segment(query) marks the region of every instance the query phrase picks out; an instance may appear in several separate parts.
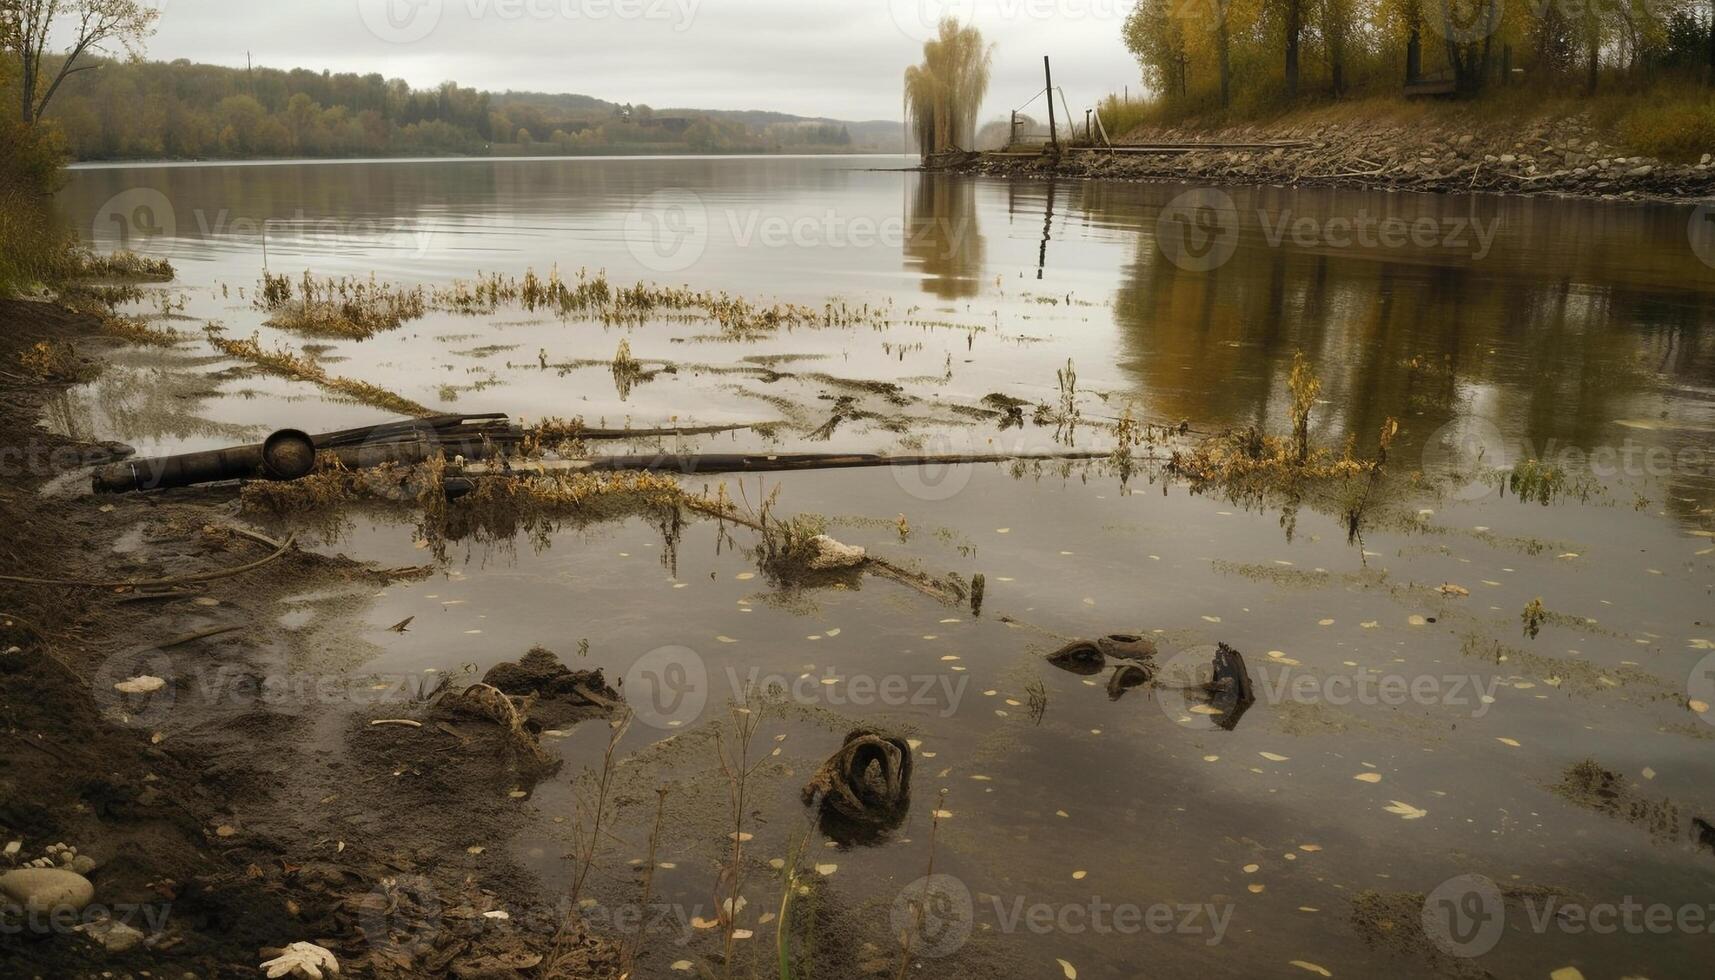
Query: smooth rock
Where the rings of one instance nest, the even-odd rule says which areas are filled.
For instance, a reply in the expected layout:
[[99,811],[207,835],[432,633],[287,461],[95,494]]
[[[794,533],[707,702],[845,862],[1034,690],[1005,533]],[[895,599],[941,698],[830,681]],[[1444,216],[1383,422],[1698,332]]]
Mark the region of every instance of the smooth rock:
[[11,871],[0,875],[0,892],[32,914],[44,914],[61,909],[80,911],[94,899],[94,887],[85,877],[72,871],[55,868],[31,868]]
[[111,954],[120,954],[126,952],[142,943],[146,938],[144,933],[134,927],[109,919],[78,927],[90,939]]

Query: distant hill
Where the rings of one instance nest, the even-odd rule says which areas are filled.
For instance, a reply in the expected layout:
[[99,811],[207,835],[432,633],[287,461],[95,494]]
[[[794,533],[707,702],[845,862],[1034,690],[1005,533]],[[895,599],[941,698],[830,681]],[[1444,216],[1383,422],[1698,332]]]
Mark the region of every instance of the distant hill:
[[380,75],[258,68],[250,70],[192,63],[105,60],[95,70],[72,75],[49,109],[76,160],[555,154],[672,153],[818,153],[897,152],[904,146],[899,124],[889,121],[852,122],[763,111],[656,109],[640,104],[622,104],[575,93],[484,92],[448,82],[426,91]]

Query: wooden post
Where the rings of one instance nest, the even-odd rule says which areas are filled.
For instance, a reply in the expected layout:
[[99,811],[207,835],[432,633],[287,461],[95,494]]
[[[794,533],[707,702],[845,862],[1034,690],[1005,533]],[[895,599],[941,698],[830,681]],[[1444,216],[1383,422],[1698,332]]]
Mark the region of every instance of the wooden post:
[[1093,110],[1086,108],[1086,132],[1085,137],[1087,142],[1093,143],[1093,138],[1091,117]]
[[1060,148],[1057,133],[1056,111],[1054,105],[1054,93],[1049,56],[1044,55],[1044,62],[1050,129],[1051,143],[1055,156],[1059,154]]

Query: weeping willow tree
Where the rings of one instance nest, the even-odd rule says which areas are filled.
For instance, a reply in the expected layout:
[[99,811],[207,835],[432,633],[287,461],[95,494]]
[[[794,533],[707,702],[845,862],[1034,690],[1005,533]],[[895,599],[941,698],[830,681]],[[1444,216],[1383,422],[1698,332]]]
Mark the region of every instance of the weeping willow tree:
[[924,43],[924,63],[907,68],[904,80],[905,111],[923,157],[955,147],[968,147],[974,144],[976,120],[989,83],[993,45],[986,45],[976,27],[963,27],[949,17],[940,23],[938,37]]

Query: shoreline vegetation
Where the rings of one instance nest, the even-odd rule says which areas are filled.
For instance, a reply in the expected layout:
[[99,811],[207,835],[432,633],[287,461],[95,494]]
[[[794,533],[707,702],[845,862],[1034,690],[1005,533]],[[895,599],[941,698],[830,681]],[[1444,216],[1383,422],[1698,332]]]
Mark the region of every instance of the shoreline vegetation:
[[1215,185],[1271,185],[1337,187],[1440,193],[1494,193],[1521,196],[1546,195],[1610,200],[1693,201],[1715,197],[1715,159],[1705,150],[1686,162],[1645,155],[1630,147],[1613,122],[1619,107],[1551,106],[1483,119],[1466,103],[1430,104],[1378,97],[1372,100],[1305,108],[1253,123],[1190,120],[1174,125],[1142,125],[1113,140],[1114,151],[1072,143],[1056,155],[1044,147],[1024,152],[956,155],[926,164],[926,168],[981,176],[1181,182]]
[[[1354,186],[1381,189],[1677,201],[1715,195],[1715,10],[1683,0],[1648,5],[1548,3],[1509,8],[1499,0],[1434,5],[1412,0],[1358,0],[1313,5],[1300,0],[1237,0],[1209,5],[1140,0],[1123,25],[1120,38],[1139,63],[1144,98],[1112,95],[1078,119],[1050,77],[1026,105],[1048,96],[1049,126],[1019,111],[978,128],[974,116],[986,96],[992,52],[976,29],[947,18],[904,77],[906,109],[925,168],[969,174],[1242,184]],[[1052,117],[1056,94],[1069,119]]]

